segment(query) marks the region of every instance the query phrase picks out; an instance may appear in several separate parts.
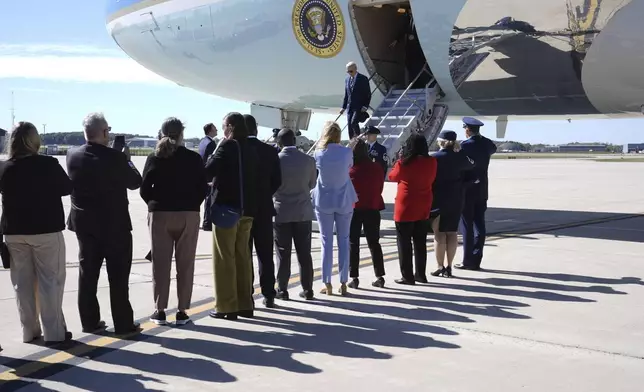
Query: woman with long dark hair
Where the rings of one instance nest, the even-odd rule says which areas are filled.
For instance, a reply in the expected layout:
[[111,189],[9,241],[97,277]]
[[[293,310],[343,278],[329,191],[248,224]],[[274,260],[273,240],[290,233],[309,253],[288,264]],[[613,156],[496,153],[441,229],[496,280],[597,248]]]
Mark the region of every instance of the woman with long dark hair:
[[140,193],[142,198],[148,206],[148,223],[152,245],[153,285],[155,310],[149,320],[161,326],[167,324],[165,310],[168,306],[173,250],[176,260],[178,307],[176,318],[176,325],[183,325],[190,321],[186,311],[190,306],[193,287],[195,256],[199,232],[200,207],[207,189],[207,179],[201,156],[183,146],[184,126],[178,118],[167,118],[161,126],[161,137],[154,152],[148,158],[145,165]]
[[[436,175],[437,165],[436,160],[428,155],[428,147],[426,139],[421,135],[413,133],[406,141],[402,151],[402,156],[395,164],[389,175],[389,179],[398,183],[394,212],[394,220],[396,225],[399,260],[402,278],[395,283],[413,285],[417,282],[427,283],[426,271],[428,222],[432,203],[432,188]],[[412,263],[412,242],[415,259],[415,273]]]
[[41,140],[35,126],[28,122],[20,122],[12,131],[8,145],[8,159],[4,165],[0,181],[0,191],[2,195],[2,209],[1,226],[11,259],[10,272],[12,284],[16,294],[16,300],[22,328],[24,342],[30,342],[44,335],[45,344],[52,344],[72,339],[72,335],[67,329],[62,307],[66,273],[66,251],[65,242],[62,232],[65,228],[65,217],[61,197],[71,194],[73,184],[56,158],[39,155]]
[[360,139],[353,148],[353,166],[350,170],[350,176],[359,200],[355,204],[350,229],[350,276],[352,280],[347,287],[358,289],[359,285],[360,238],[363,228],[371,254],[374,271],[377,279],[371,284],[375,287],[384,287],[385,283],[384,277],[385,273],[383,253],[379,242],[381,217],[380,211],[384,210],[385,206],[382,194],[384,186],[384,178],[385,174],[382,165],[371,160],[367,144]]
[[[452,265],[458,245],[457,233],[463,207],[464,191],[464,173],[474,167],[474,162],[461,151],[457,140],[457,134],[453,131],[445,130],[440,133],[437,141],[440,150],[432,155],[437,161],[437,174],[433,190],[434,195],[431,216],[431,224],[434,235],[435,254],[438,268],[430,275],[452,277]],[[444,264],[447,257],[447,265]]]
[[[252,295],[253,278],[252,271],[252,256],[248,245],[254,216],[257,212],[256,186],[259,163],[252,149],[247,143],[248,133],[243,116],[239,113],[233,112],[225,116],[222,127],[224,138],[219,144],[215,152],[206,164],[206,170],[209,178],[213,178],[212,210],[214,214],[228,210],[233,211],[240,217],[231,224],[230,218],[219,220],[213,215],[213,263],[216,305],[210,316],[216,318],[238,319],[236,317],[252,317],[254,306]],[[231,214],[222,212],[222,216]]]

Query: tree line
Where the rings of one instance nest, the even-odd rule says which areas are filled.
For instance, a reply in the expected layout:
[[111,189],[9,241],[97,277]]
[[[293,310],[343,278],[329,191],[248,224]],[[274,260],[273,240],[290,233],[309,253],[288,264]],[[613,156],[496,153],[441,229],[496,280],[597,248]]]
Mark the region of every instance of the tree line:
[[[41,134],[42,145],[60,145],[79,146],[84,144],[85,140],[83,132],[58,132],[52,133]],[[112,142],[117,135],[124,135],[127,140],[134,138],[156,138],[156,136],[134,134],[110,133],[109,137]],[[191,138],[184,141],[187,142],[197,144],[200,139],[198,138]]]

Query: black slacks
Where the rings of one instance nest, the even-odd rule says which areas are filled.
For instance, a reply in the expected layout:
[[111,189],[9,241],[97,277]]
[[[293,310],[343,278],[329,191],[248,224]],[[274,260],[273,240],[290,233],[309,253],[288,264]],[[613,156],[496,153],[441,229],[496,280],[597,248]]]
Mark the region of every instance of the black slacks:
[[376,277],[381,277],[385,275],[384,261],[382,249],[379,242],[381,217],[379,210],[364,210],[354,209],[350,229],[350,278],[359,278],[360,250],[360,237],[363,227],[369,249],[371,253],[373,266]]
[[[401,273],[403,278],[408,281],[413,281],[417,278],[426,279],[427,248],[426,241],[427,243],[428,224],[427,219],[413,222],[396,222],[397,240],[398,253]],[[415,257],[415,274],[412,262],[412,242],[413,244],[413,253]]]
[[[265,298],[274,298],[276,294],[275,285],[275,269],[273,257],[273,229],[272,216],[268,215],[259,215],[254,218],[249,241],[249,245],[252,253],[253,244],[255,245],[255,249],[258,260],[259,281],[262,294]],[[253,282],[254,280],[254,272],[253,274]]]
[[312,291],[313,275],[314,275],[311,252],[312,221],[305,221],[303,222],[274,223],[274,239],[277,250],[278,270],[277,275],[278,287],[280,291],[286,291],[291,275],[291,260],[292,244],[294,243],[300,270],[300,283],[303,291]]
[[360,135],[360,123],[359,121],[361,110],[353,110],[349,109],[347,113],[348,129],[349,134],[349,138],[352,139]]
[[211,196],[211,192],[210,188],[209,188],[205,198],[204,207],[204,215],[202,225],[202,229],[210,231],[212,230],[212,225],[210,221],[210,215],[211,201],[212,203]]
[[480,268],[483,256],[483,252],[486,236],[486,230],[485,213],[487,209],[487,201],[470,197],[466,197],[462,213],[460,224],[460,231],[463,236],[463,265],[467,267]]
[[94,329],[100,321],[100,307],[97,298],[97,286],[103,262],[105,259],[109,283],[111,312],[116,333],[130,331],[134,322],[132,309],[129,299],[129,279],[132,262],[132,236],[130,231],[126,231],[99,235],[84,233],[76,233],[79,244],[79,280],[78,303],[81,322],[84,329]]

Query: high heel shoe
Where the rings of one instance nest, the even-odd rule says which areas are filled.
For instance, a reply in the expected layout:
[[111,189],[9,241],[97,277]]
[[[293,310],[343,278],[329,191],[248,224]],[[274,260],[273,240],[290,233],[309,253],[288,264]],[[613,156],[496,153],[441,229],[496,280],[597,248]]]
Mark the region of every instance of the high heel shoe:
[[435,271],[430,274],[435,277],[436,277],[444,275],[446,271],[446,268],[444,267],[440,267]]
[[332,286],[330,283],[326,283],[324,288],[319,292],[322,294],[333,295]]
[[347,291],[347,285],[343,283],[340,288],[339,290],[339,294],[342,296],[347,296],[348,292]]
[[452,272],[452,268],[453,267],[449,266],[445,268],[444,269],[443,276],[449,278],[453,277]]

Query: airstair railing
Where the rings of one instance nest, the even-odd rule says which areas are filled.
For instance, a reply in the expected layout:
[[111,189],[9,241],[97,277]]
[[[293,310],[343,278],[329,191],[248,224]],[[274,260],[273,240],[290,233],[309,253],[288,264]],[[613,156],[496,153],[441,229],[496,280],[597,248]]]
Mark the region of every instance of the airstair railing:
[[[372,95],[377,91],[382,83],[386,82],[391,84],[385,77],[381,75],[376,72],[368,78],[371,82],[377,74],[380,78],[382,79],[376,82],[376,86],[371,92]],[[308,151],[307,154],[310,155],[314,150],[319,143],[323,136],[322,133]],[[343,114],[339,114],[334,121],[336,124]],[[345,131],[349,124],[348,122],[342,129],[341,132],[342,133]],[[372,111],[376,110],[370,106],[369,107]],[[390,89],[387,95],[392,90]]]
[[[398,121],[394,127],[397,130],[403,120],[408,114],[412,107],[415,106],[426,114],[428,113],[428,107],[430,106],[429,91],[430,86],[436,82],[434,77],[432,77],[425,87],[426,104],[424,108],[417,104],[418,99],[413,99],[406,96],[410,89],[417,81],[423,73],[427,72],[431,76],[432,76],[427,67],[427,62],[423,68],[408,86],[394,104],[387,114],[381,120],[378,125],[380,128],[388,118],[392,111],[397,108],[403,98],[412,103],[407,108],[404,114],[399,117]],[[389,133],[382,142],[386,143],[393,134]]]

